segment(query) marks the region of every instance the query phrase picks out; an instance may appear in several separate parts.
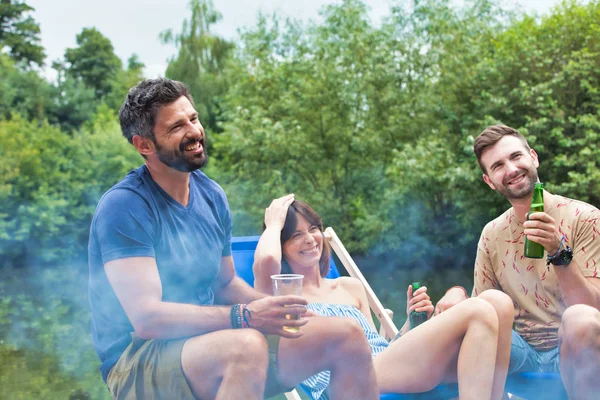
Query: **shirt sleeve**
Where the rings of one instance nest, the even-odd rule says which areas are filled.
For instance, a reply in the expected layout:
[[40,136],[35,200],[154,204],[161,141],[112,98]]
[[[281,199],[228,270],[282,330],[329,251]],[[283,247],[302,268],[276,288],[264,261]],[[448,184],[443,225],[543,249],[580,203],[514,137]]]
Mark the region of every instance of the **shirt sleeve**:
[[573,241],[573,256],[580,268],[584,276],[589,277],[596,277],[600,278],[600,225],[598,222],[600,219],[600,211],[594,207],[581,213],[578,220],[577,227]]
[[223,197],[223,208],[221,217],[225,234],[223,244],[222,257],[231,256],[232,254],[232,219],[228,201],[226,196],[223,191],[222,195]]
[[96,237],[98,241],[103,263],[122,258],[147,256],[155,258],[154,243],[156,223],[150,207],[139,194],[127,189],[117,189],[108,193],[101,201],[94,217]]
[[496,277],[493,266],[488,245],[490,241],[485,227],[479,239],[474,271],[474,284],[472,296],[477,296],[487,289],[498,289],[500,285]]

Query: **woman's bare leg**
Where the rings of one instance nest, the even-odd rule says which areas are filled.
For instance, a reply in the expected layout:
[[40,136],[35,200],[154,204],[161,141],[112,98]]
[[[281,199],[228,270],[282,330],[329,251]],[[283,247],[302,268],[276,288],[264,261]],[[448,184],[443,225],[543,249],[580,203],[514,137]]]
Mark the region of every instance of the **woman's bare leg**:
[[497,290],[486,290],[477,297],[489,302],[494,308],[498,316],[499,323],[498,342],[498,346],[496,358],[496,364],[492,394],[492,399],[498,399],[502,398],[506,381],[510,358],[510,354],[512,334],[512,328],[514,320],[514,306],[510,297],[506,294]]
[[493,385],[498,339],[498,317],[493,307],[486,300],[471,298],[460,303],[409,332],[394,342],[383,352],[375,358],[374,363],[377,379],[381,392],[390,392],[411,393],[431,390],[456,370],[461,400],[482,399],[493,399],[491,395]]

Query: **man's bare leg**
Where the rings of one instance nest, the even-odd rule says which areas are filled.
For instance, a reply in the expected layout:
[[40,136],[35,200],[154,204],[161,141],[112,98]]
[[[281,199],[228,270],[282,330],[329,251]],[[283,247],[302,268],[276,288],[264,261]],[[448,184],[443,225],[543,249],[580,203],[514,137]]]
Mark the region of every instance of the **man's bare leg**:
[[582,304],[578,304],[568,308],[563,315],[559,331],[560,353],[560,373],[570,400],[597,400],[600,392],[600,381],[598,377],[600,373],[600,312],[595,308]]
[[304,333],[302,337],[295,339],[281,339],[278,356],[279,361],[278,368],[280,383],[286,387],[294,387],[307,378],[321,371],[331,370],[331,378],[329,390],[331,399],[356,399],[367,400],[380,398],[372,362],[371,350],[363,330],[356,321],[347,318],[329,317],[311,317],[306,325],[301,329]]
[[202,400],[209,399],[225,400],[236,399],[263,400],[268,364],[268,347],[266,339],[260,332],[252,329],[240,329],[238,330],[224,330],[210,333],[188,339],[183,347],[181,359],[183,372],[195,397]]

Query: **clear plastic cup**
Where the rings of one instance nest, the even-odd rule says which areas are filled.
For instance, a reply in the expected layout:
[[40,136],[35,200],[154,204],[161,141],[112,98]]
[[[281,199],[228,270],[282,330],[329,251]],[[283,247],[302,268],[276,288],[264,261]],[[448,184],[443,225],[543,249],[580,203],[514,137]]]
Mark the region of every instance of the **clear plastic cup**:
[[[299,274],[280,274],[276,275],[272,275],[271,278],[272,279],[273,295],[277,296],[291,295],[302,296],[302,285],[304,276]],[[297,314],[286,314],[286,319],[291,320],[296,320],[301,317]],[[288,327],[284,326],[283,329],[289,332],[296,332],[300,329],[297,327]]]

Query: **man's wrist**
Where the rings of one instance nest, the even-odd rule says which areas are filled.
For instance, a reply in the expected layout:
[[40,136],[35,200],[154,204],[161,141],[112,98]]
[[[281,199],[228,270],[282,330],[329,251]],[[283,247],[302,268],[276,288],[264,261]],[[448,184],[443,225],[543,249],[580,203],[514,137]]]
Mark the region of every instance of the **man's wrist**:
[[446,294],[451,290],[457,288],[457,289],[461,289],[464,292],[465,298],[469,298],[469,296],[465,288],[461,286],[454,286],[447,289]]
[[565,242],[566,237],[562,236],[558,249],[552,254],[547,254],[547,263],[548,268],[550,264],[557,266],[567,266],[571,263],[573,256],[572,250]]

